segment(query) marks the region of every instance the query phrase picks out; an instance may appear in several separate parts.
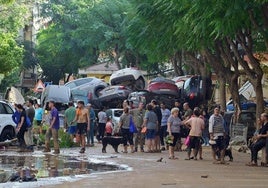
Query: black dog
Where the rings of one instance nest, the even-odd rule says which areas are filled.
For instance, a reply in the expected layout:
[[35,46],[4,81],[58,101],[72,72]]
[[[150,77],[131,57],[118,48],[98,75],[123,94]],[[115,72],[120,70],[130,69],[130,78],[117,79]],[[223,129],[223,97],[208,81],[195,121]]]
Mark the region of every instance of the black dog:
[[123,144],[123,137],[117,136],[105,136],[104,138],[103,136],[102,143],[103,147],[102,149],[102,153],[106,153],[106,148],[108,144],[112,145],[112,148],[113,146],[115,152],[118,153],[118,146],[121,144]]
[[[229,161],[233,161],[232,148],[231,147],[227,147],[225,151],[225,156],[228,156],[229,157]],[[221,155],[219,150],[216,150],[216,155],[219,160],[220,156]]]

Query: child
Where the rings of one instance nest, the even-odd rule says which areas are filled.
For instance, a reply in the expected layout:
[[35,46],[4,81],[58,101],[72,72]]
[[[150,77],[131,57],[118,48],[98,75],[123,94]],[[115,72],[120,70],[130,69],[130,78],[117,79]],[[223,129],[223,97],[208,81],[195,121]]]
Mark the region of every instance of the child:
[[106,136],[112,136],[113,127],[112,126],[112,121],[110,117],[108,117],[107,120],[106,127],[105,125],[105,130]]

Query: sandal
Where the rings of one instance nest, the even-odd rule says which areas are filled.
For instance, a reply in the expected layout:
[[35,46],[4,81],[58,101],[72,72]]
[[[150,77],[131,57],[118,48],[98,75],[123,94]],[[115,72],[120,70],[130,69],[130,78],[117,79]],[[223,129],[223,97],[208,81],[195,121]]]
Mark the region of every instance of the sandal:
[[250,162],[246,164],[246,166],[250,166],[254,167],[255,166],[259,166],[257,165],[259,164]]

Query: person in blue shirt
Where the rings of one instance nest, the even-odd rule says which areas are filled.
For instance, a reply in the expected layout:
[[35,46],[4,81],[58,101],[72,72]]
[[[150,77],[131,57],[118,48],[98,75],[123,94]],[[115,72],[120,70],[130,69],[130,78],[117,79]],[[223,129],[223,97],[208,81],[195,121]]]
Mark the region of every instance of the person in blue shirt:
[[42,124],[43,110],[37,102],[35,105],[35,114],[34,119],[36,120],[37,124],[38,127],[39,125],[39,131],[41,135],[42,133]]
[[17,104],[14,104],[15,111],[13,115],[12,114],[12,119],[17,126],[18,126],[18,125],[20,118],[21,114],[17,106]]

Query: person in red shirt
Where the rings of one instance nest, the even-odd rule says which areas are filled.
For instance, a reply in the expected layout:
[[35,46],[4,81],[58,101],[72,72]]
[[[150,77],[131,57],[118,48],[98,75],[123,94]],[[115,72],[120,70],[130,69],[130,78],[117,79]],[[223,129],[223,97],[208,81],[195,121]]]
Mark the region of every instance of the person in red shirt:
[[105,130],[106,136],[112,136],[113,128],[112,124],[112,120],[109,116],[107,119],[106,127],[105,125]]

